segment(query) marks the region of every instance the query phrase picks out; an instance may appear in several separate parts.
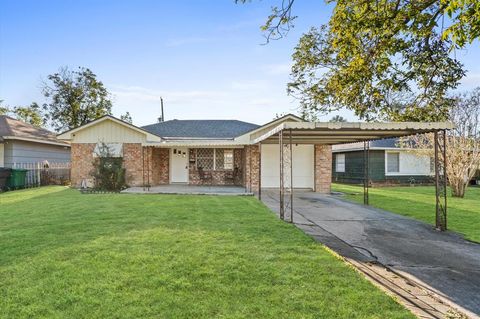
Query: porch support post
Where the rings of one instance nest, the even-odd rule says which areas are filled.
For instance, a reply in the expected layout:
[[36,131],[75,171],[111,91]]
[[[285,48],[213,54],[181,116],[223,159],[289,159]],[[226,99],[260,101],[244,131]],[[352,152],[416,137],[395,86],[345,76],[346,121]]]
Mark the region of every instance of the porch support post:
[[364,190],[364,205],[369,205],[369,141],[364,141],[364,186],[363,184]]
[[436,226],[437,230],[444,231],[447,229],[447,181],[446,160],[446,130],[439,131],[441,132],[435,131],[434,134],[434,146],[435,168],[435,183],[436,205]]
[[280,199],[279,197],[280,203],[280,219],[284,220],[284,212],[285,214],[284,207],[284,164],[283,143],[283,131],[282,129],[279,133],[279,147],[280,165],[279,170],[280,168],[280,172],[279,177],[280,175],[279,193]]
[[292,129],[290,129],[289,132],[289,146],[290,166],[290,222],[293,223],[293,210],[294,212],[293,205],[293,161],[292,142]]
[[261,163],[262,149],[262,145],[260,142],[258,147],[259,149],[258,168],[258,197],[260,201],[261,199]]
[[151,158],[153,151],[151,147],[148,147],[147,150],[147,188],[149,192],[150,190],[150,169],[152,164],[151,162]]
[[252,173],[251,175],[252,167],[252,146],[250,146],[248,147],[249,159],[249,168],[248,172],[249,176],[248,191],[251,192],[252,192]]
[[143,191],[145,191],[145,184],[146,186],[145,181],[145,149],[142,145],[142,173]]

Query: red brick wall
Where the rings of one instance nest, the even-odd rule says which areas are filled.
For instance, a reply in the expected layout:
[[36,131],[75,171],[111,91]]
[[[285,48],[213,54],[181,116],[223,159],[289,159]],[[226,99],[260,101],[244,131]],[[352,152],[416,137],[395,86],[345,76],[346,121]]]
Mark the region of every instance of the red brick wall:
[[[143,151],[141,143],[123,143],[123,164],[126,171],[126,184],[129,186],[143,186],[144,178],[144,162],[143,164],[144,156]],[[151,155],[151,151],[148,147],[145,153],[145,177],[147,177],[148,169],[147,158]],[[145,183],[147,183],[147,179],[145,179]]]
[[[148,147],[144,147],[139,143],[123,143],[123,165],[126,170],[126,182],[128,186],[143,186],[144,184],[157,185],[169,183],[169,149]],[[93,154],[96,143],[73,143],[71,146],[71,157],[72,165],[71,174],[72,186],[76,187],[80,187],[83,179],[91,179],[92,177],[94,159]]]
[[331,193],[332,168],[332,147],[329,145],[315,145],[315,192],[324,193]]
[[152,153],[151,162],[152,160],[152,185],[156,185],[169,184],[169,149],[163,148],[153,148]]
[[93,177],[91,175],[94,168],[93,164],[94,160],[93,156],[93,152],[96,145],[95,143],[75,143],[71,145],[71,182],[73,187],[80,187],[83,179],[89,179]]
[[245,181],[244,185],[249,191],[258,192],[260,185],[259,171],[260,165],[260,151],[258,145],[251,145],[245,147],[244,152],[245,150]]

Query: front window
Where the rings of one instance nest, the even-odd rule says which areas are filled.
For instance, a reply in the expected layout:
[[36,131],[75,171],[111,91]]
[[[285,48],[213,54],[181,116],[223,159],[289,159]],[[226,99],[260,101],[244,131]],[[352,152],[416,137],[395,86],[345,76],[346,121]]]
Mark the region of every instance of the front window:
[[227,170],[232,170],[234,165],[234,163],[233,158],[234,160],[233,154],[233,150],[224,150],[223,153],[223,168]]
[[336,172],[345,172],[345,154],[336,154]]
[[214,149],[198,149],[196,153],[197,154],[196,165],[197,163],[197,168],[201,168],[205,170],[210,170],[214,169]]
[[400,166],[399,168],[400,163],[399,159],[400,153],[398,152],[390,152],[388,153],[387,154],[387,173],[399,173],[400,171]]
[[233,150],[229,149],[196,149],[196,164],[197,168],[201,168],[204,170],[232,170],[234,165],[234,161]]

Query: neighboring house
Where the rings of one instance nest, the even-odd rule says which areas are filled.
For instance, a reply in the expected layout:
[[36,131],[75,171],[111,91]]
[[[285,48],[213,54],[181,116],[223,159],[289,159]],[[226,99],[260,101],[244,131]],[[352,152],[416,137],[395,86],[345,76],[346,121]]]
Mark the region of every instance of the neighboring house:
[[[369,180],[374,184],[407,184],[411,183],[420,184],[429,183],[433,182],[434,168],[434,162],[430,157],[418,155],[408,150],[400,148],[398,144],[398,139],[394,138],[370,141],[369,152]],[[332,181],[344,183],[363,183],[364,177],[364,147],[363,142],[338,145],[334,145],[332,149],[333,154],[332,169]]]
[[66,142],[57,139],[54,133],[44,129],[36,127],[26,123],[4,115],[0,115],[0,167],[12,167],[16,164],[33,163],[43,162],[45,161],[59,163],[70,161],[70,145]]
[[[304,122],[294,115],[288,115],[261,126],[236,120],[172,120],[139,127],[129,124],[111,116],[105,116],[80,127],[61,134],[57,138],[71,142],[72,149],[72,185],[79,187],[83,181],[92,186],[92,172],[94,159],[101,144],[106,143],[113,152],[113,156],[123,157],[124,166],[126,170],[126,181],[129,186],[157,185],[175,183],[195,185],[234,185],[245,186],[255,192],[260,187],[272,188],[279,187],[279,144],[262,144],[261,149],[252,143],[253,139],[284,122]],[[314,162],[316,158],[331,158],[331,149],[320,145],[293,145],[293,187],[328,191],[331,180],[330,172],[323,176],[315,176]],[[261,175],[259,179],[259,165],[261,165]]]

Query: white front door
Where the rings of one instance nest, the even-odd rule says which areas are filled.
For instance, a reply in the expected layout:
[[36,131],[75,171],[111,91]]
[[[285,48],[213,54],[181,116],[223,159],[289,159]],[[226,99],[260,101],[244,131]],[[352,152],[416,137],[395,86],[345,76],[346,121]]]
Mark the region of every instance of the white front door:
[[170,169],[171,167],[171,178],[170,183],[188,183],[189,172],[188,165],[189,165],[188,158],[188,148],[172,148],[170,151],[171,164]]

